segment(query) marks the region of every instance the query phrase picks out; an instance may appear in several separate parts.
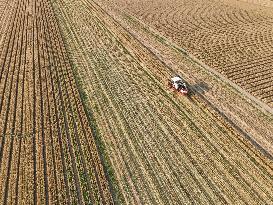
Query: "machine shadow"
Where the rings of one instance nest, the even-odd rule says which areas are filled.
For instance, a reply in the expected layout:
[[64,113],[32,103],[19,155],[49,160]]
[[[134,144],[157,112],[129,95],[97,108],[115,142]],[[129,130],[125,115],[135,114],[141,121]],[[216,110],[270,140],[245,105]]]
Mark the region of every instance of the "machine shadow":
[[190,97],[198,94],[203,94],[208,91],[210,90],[210,89],[207,83],[200,81],[201,82],[197,82],[194,84],[189,86],[189,91],[190,91],[188,95],[189,98],[192,98]]

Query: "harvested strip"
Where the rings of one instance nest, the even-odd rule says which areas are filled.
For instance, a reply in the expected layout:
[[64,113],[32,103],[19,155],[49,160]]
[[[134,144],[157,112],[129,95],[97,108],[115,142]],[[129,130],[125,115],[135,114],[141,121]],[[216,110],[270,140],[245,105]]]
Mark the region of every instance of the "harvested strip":
[[[113,200],[91,128],[83,106],[73,73],[72,67],[68,58],[62,37],[50,1],[34,0],[25,0],[21,1],[1,1],[0,14],[1,23],[0,44],[0,75],[0,159],[0,204],[7,204],[103,204],[112,204]],[[2,10],[8,11],[3,15]],[[6,32],[2,34],[2,27]]]

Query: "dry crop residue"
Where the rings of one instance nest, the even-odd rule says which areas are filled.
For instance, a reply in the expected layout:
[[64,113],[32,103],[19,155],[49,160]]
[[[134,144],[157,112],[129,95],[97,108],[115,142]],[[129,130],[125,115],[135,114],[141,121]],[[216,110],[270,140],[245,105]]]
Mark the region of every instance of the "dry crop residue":
[[[223,79],[223,76],[215,75],[208,67],[198,63],[191,56],[184,54],[184,51],[170,43],[169,40],[163,37],[150,27],[132,16],[128,16],[128,14],[124,14],[124,10],[117,8],[108,2],[101,2],[105,10],[145,47],[159,59],[163,63],[166,65],[164,69],[169,69],[173,75],[175,73],[180,73],[187,81],[190,85],[190,89],[199,94],[204,100],[208,102],[213,109],[218,110],[219,114],[223,116],[242,132],[246,138],[252,142],[257,148],[268,153],[273,156],[273,151],[271,148],[273,144],[272,132],[273,134],[272,114],[264,109],[265,103],[262,107],[256,103],[256,99],[253,101],[249,99],[249,95],[243,95],[241,90],[237,90],[226,81],[228,79]],[[267,106],[268,110],[272,110],[271,108]]]
[[2,0],[0,7],[0,118],[0,204],[77,204],[98,203],[109,204],[113,202],[95,143],[78,91],[59,29],[50,1],[34,0],[6,1]]
[[93,1],[85,0],[72,1],[66,0],[58,0],[53,3],[56,10],[70,55],[78,71],[87,92],[87,96],[102,138],[114,169],[124,204],[168,204],[191,203],[208,204],[247,203],[251,204],[262,203],[273,203],[272,192],[273,183],[272,178],[273,173],[272,162],[260,153],[235,129],[220,115],[200,97],[194,95],[191,99],[173,96],[166,88],[167,77],[172,73],[160,60],[115,21]]
[[123,1],[112,1],[112,3],[117,5],[123,11],[131,14],[152,27],[195,56],[206,64],[224,75],[247,91],[272,107],[273,107],[273,58],[272,54],[273,50],[273,17],[271,8],[262,7],[257,5],[248,4],[237,1],[229,1],[223,0],[219,1],[211,0],[206,1],[198,0],[188,1],[190,0],[144,1],[121,0]]

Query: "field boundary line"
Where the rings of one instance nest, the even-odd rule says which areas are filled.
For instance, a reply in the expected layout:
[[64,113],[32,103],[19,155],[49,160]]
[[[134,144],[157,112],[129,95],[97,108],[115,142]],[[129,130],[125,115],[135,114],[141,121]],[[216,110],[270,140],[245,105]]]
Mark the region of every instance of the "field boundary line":
[[272,114],[273,116],[273,108],[272,108],[265,103],[258,99],[248,92],[246,91],[235,83],[230,80],[226,77],[217,71],[210,67],[200,60],[193,55],[187,52],[187,56],[194,61],[200,66],[202,67],[211,73],[215,75],[223,81],[228,84],[238,92],[239,91],[245,97],[251,100],[252,104],[254,101],[254,103],[259,106],[255,106],[257,107],[264,112],[268,112]]
[[[267,114],[269,113],[273,115],[273,108],[272,108],[268,105],[245,90],[217,71],[209,66],[189,52],[185,49],[179,46],[175,43],[164,36],[150,26],[144,23],[144,22],[137,18],[133,16],[134,19],[145,26],[146,27],[157,36],[160,38],[164,39],[165,43],[170,46],[171,46],[177,50],[185,55],[185,57],[189,59],[194,62],[202,68],[204,69],[212,75],[216,76],[218,78],[231,87],[242,95],[243,95],[245,99],[249,101],[251,104],[255,104],[256,106],[255,107]],[[131,18],[132,16],[132,15],[126,13],[127,16],[128,14]]]

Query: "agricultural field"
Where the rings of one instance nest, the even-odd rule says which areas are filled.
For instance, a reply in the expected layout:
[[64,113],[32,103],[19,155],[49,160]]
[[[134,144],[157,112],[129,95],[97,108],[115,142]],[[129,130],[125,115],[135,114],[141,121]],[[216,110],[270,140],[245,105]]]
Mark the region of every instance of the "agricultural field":
[[[224,81],[193,60],[170,41],[170,37],[161,36],[146,24],[123,10],[126,6],[130,5],[131,1],[124,1],[56,0],[53,4],[69,56],[81,80],[81,84],[86,93],[86,104],[93,114],[93,118],[96,124],[114,172],[117,194],[114,200],[117,204],[267,204],[273,203],[272,190],[273,185],[272,136],[273,131],[272,114],[250,100]],[[189,97],[179,96],[167,88],[167,80],[175,73],[181,73],[190,84],[193,94]],[[138,1],[138,5],[143,5],[146,1]]]
[[112,204],[112,196],[96,145],[93,131],[90,125],[76,85],[72,67],[69,61],[58,25],[50,1],[36,0],[0,0],[0,7],[0,204]]
[[122,11],[135,17],[156,30],[184,49],[188,53],[192,54],[198,59],[228,78],[248,92],[267,104],[273,108],[273,60],[272,56],[273,48],[273,15],[272,10],[273,2],[266,0],[247,0],[243,1],[225,0],[195,0],[191,1],[185,0],[157,0],[145,1],[121,0],[119,1],[107,1],[108,5],[114,5]]
[[[273,115],[271,91],[267,92],[272,84],[272,71],[265,69],[273,65],[270,60],[271,44],[270,4],[257,0],[246,0],[234,9],[237,1],[187,0],[148,1],[118,0],[0,0],[0,204],[273,204]],[[175,74],[181,74],[189,85],[190,96],[179,95],[168,87],[168,80]],[[252,91],[254,83],[265,92],[259,93]],[[228,71],[238,73],[238,80],[229,75]],[[250,83],[248,87],[241,83],[242,79]],[[243,53],[245,46],[250,46],[247,53]],[[234,15],[236,11],[241,11],[240,16]],[[245,76],[243,70],[249,71]],[[219,13],[222,20],[218,21]]]

